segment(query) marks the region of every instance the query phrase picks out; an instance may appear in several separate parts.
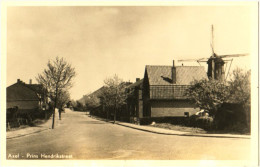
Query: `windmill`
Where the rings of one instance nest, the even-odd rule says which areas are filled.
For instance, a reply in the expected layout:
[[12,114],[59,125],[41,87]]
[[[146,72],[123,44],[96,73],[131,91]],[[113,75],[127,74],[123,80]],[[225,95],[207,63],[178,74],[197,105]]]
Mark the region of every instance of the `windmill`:
[[[227,58],[234,57],[248,56],[248,54],[238,54],[220,55],[216,54],[214,50],[214,28],[212,24],[212,34],[211,45],[212,55],[208,58],[192,59],[178,60],[178,62],[196,61],[197,62],[200,64],[200,62],[207,62],[208,66],[208,73],[207,71],[208,78],[210,78],[218,80],[222,80],[224,81],[228,76],[229,72],[233,59],[234,58],[227,60],[223,58]],[[230,62],[230,63],[227,75],[225,78],[225,73],[226,69],[224,69],[224,65],[226,62],[226,65],[229,60]]]

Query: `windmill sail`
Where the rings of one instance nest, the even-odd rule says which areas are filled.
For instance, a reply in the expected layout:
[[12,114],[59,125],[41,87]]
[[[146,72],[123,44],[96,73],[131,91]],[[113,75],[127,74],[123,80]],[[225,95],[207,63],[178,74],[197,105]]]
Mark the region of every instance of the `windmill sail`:
[[211,43],[212,55],[215,55],[214,48],[214,28],[212,24],[212,34]]
[[222,58],[233,57],[238,57],[247,56],[250,54],[232,54],[228,55],[219,55],[218,57]]

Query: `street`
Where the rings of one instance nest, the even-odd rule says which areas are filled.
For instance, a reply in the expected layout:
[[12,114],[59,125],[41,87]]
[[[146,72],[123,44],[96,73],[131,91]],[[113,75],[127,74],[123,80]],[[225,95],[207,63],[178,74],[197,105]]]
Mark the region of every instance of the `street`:
[[105,122],[94,119],[82,112],[74,112],[69,110],[62,114],[62,120],[56,120],[56,122],[60,121],[59,125],[56,128],[22,137],[7,140],[7,159],[28,159],[30,158],[35,159],[47,157],[52,154],[68,155],[70,159],[76,159],[97,160],[101,159],[114,160],[131,160],[135,159],[140,160],[245,160],[250,158],[250,139],[228,138],[199,137],[187,136],[180,136],[156,134],[142,131]]

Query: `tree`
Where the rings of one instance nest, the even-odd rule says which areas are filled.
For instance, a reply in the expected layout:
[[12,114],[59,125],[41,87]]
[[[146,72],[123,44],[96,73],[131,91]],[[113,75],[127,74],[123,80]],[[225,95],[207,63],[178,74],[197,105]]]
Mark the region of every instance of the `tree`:
[[76,75],[75,70],[71,65],[62,58],[56,57],[56,59],[52,61],[49,60],[47,64],[47,68],[45,69],[44,70],[42,74],[38,74],[36,78],[36,80],[46,88],[50,98],[54,101],[53,118],[52,125],[52,129],[54,129],[55,121],[55,109],[57,106],[60,94],[63,91],[65,91],[72,87],[72,80],[75,76]]
[[77,105],[77,102],[75,100],[71,100],[71,107],[74,111],[74,109]]
[[114,111],[114,124],[116,120],[116,115],[119,108],[120,107],[124,104],[125,104],[126,98],[125,87],[126,89],[126,83],[116,75],[113,76],[115,77],[108,78],[104,80],[104,88],[100,95],[101,103],[108,107],[112,107]]
[[230,96],[230,101],[237,103],[250,103],[251,91],[251,84],[250,79],[251,75],[251,71],[243,71],[242,69],[238,68],[237,68],[233,71],[231,79],[229,82]]
[[59,110],[59,118],[61,121],[61,112],[63,109],[66,103],[67,104],[70,100],[70,95],[68,91],[64,91],[62,90],[58,95],[57,106]]
[[84,106],[83,103],[77,100],[75,105],[73,106],[74,108],[74,110],[79,111],[83,111],[84,110]]
[[216,113],[218,108],[226,101],[229,95],[229,92],[228,87],[225,83],[218,80],[209,79],[211,80],[209,80],[203,79],[198,81],[196,80],[190,84],[193,85],[187,90],[186,95],[186,96],[192,100],[202,109],[203,109],[209,113],[209,115],[213,116],[214,117]]
[[246,123],[248,128],[250,127],[251,107],[251,81],[250,83],[251,75],[251,70],[245,71],[239,68],[237,68],[233,71],[231,79],[229,82],[229,92],[230,90],[229,102],[240,104],[243,106],[243,110],[244,112],[243,114],[245,118]]
[[85,101],[85,105],[87,110],[91,111],[98,107],[99,105],[100,107],[100,100],[96,95],[90,94],[86,96]]
[[[200,108],[205,110],[209,112],[209,114],[215,119],[213,120],[217,122],[221,120],[223,122],[225,116],[232,122],[231,118],[236,121],[237,125],[233,124],[232,126],[242,128],[245,124],[248,129],[250,128],[251,102],[250,98],[251,96],[251,92],[250,81],[251,71],[245,71],[238,68],[233,71],[233,74],[230,81],[223,82],[218,80],[206,80],[194,81],[191,87],[187,90],[186,95],[197,104]],[[235,110],[235,106],[239,106]],[[231,116],[229,119],[227,115]],[[232,106],[233,110],[229,107]],[[221,125],[222,123],[218,124]]]
[[59,108],[63,108],[65,105],[66,104],[70,101],[70,95],[68,91],[62,91],[58,94],[57,107]]

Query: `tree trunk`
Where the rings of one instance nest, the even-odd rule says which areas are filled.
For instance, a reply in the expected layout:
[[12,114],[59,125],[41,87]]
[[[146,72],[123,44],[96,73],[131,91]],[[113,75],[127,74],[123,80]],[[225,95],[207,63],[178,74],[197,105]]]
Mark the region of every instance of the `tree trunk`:
[[45,108],[45,121],[47,121],[47,112]]
[[53,118],[52,125],[52,129],[54,129],[55,125],[55,111],[57,103],[58,89],[56,88],[55,96],[55,100],[53,114]]
[[114,125],[116,121],[116,107],[114,110]]
[[54,129],[55,119],[55,108],[54,106],[53,112],[53,116],[52,125],[52,129]]
[[59,120],[61,120],[61,110],[59,110]]
[[106,111],[106,122],[108,122],[108,109],[107,109],[104,107]]
[[114,110],[114,125],[116,121],[116,110]]

